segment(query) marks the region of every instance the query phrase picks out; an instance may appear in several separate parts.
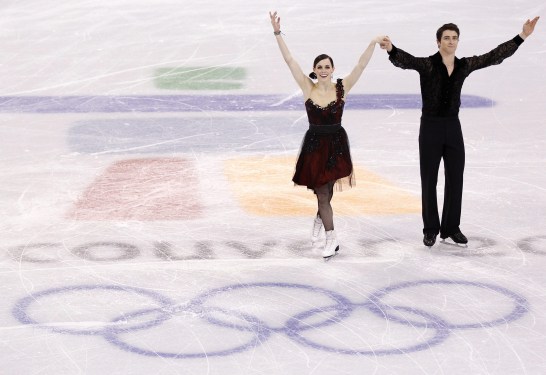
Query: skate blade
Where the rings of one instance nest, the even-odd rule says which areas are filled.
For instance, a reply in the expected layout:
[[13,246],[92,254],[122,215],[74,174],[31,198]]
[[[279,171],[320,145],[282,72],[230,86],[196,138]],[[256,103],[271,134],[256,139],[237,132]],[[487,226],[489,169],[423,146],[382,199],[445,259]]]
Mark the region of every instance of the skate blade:
[[333,254],[329,256],[323,257],[324,261],[326,262],[333,258],[334,257],[338,254],[339,246],[335,249],[335,250],[334,254]]
[[446,239],[441,239],[440,243],[451,246],[462,248],[468,248],[468,243],[466,244],[458,243],[450,241],[448,242],[447,243]]

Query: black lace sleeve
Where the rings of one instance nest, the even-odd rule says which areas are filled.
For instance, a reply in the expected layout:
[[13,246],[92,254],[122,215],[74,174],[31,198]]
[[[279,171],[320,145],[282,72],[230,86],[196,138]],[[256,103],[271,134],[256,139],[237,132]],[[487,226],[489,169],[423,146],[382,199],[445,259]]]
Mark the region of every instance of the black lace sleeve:
[[429,58],[415,57],[408,53],[403,50],[398,48],[393,45],[392,49],[389,53],[389,59],[394,66],[404,69],[410,69],[415,70],[419,72],[425,71],[430,69],[431,62]]
[[474,56],[466,58],[469,70],[468,73],[470,73],[475,70],[481,69],[492,65],[496,65],[501,63],[505,59],[513,55],[524,40],[518,35],[510,40],[501,44],[489,52],[479,56]]

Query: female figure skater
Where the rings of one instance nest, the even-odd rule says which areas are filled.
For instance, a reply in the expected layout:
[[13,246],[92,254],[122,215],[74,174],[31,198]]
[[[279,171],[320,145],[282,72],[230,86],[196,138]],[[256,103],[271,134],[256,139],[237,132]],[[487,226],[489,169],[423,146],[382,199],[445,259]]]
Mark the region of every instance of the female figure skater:
[[340,191],[344,183],[353,186],[354,181],[353,170],[347,134],[341,123],[346,96],[360,78],[372,55],[376,44],[380,43],[384,37],[377,37],[372,40],[349,75],[332,83],[332,75],[335,69],[332,58],[324,54],[317,56],[313,64],[313,72],[307,76],[293,57],[283,39],[280,28],[280,19],[275,11],[270,17],[274,32],[280,51],[296,82],[302,90],[309,123],[309,128],[305,134],[297,162],[293,182],[298,185],[304,186],[313,191],[317,198],[318,210],[313,226],[311,239],[313,244],[318,241],[319,235],[323,225],[325,230],[326,240],[322,255],[326,259],[336,254],[339,248],[334,228],[331,202],[335,184]]

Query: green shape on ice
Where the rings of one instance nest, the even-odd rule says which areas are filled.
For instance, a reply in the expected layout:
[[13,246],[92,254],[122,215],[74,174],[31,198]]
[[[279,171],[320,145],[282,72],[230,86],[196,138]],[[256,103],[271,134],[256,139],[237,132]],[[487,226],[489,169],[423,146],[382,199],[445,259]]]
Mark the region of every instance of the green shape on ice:
[[177,67],[175,68],[160,68],[155,71],[155,83],[158,88],[174,90],[229,90],[240,89],[244,86],[242,81],[246,76],[246,69],[239,67]]

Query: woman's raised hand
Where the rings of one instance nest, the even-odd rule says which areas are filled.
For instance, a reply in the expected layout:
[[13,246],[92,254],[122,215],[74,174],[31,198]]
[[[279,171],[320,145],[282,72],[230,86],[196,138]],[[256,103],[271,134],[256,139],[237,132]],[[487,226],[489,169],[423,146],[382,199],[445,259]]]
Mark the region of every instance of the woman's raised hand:
[[274,32],[280,32],[280,17],[277,16],[277,12],[276,11],[272,14],[270,11],[269,13],[271,21],[272,27],[273,25]]

